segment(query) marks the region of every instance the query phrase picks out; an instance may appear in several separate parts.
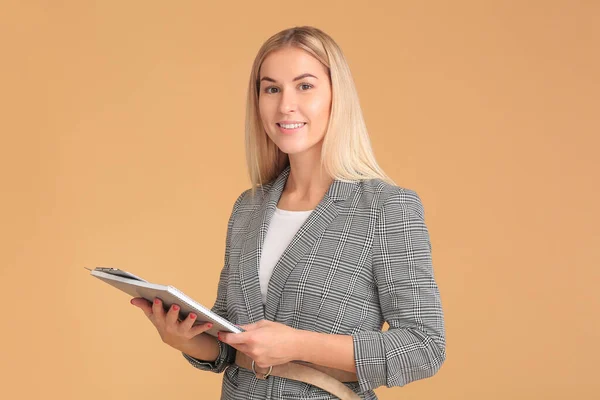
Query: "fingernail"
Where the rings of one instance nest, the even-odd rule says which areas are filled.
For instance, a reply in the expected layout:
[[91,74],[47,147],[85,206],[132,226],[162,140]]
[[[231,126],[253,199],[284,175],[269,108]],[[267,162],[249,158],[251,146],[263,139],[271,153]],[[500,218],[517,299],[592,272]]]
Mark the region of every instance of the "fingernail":
[[179,310],[179,306],[175,305],[173,305],[173,310],[178,311]]
[[213,325],[209,323],[207,326],[209,329],[212,328]]
[[193,319],[197,318],[196,317],[196,315],[194,314],[190,314],[190,318]]
[[154,302],[155,304],[159,304],[159,299],[155,299]]

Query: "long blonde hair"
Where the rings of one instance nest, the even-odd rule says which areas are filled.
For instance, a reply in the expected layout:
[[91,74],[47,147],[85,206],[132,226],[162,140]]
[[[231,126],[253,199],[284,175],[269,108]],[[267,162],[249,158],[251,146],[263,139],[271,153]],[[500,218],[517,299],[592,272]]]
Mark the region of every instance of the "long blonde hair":
[[252,67],[248,86],[245,130],[247,167],[252,185],[252,196],[256,188],[272,181],[289,165],[288,155],[282,152],[268,136],[265,131],[259,114],[260,70],[262,63],[271,52],[290,46],[299,48],[309,53],[327,68],[331,82],[332,98],[331,111],[326,134],[323,140],[321,156],[321,166],[327,175],[335,179],[346,181],[364,180],[378,178],[390,183],[395,184],[383,171],[376,162],[363,116],[354,82],[347,62],[340,48],[331,37],[319,29],[307,25],[284,30],[270,37],[259,50]]

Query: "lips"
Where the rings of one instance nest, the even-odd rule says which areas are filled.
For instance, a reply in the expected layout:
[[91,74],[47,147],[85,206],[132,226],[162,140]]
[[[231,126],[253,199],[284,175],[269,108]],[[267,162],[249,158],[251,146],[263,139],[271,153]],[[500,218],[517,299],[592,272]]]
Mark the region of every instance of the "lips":
[[302,124],[302,126],[307,124],[304,122],[283,122],[279,123],[275,123],[279,126],[281,127],[287,126],[284,128],[288,129],[292,129],[291,126],[294,126]]
[[303,129],[306,125],[306,123],[300,123],[303,125],[297,126],[300,124],[290,124],[294,126],[294,128],[285,128],[278,123],[275,125],[277,125],[281,133],[282,132],[284,134],[290,134],[295,133]]

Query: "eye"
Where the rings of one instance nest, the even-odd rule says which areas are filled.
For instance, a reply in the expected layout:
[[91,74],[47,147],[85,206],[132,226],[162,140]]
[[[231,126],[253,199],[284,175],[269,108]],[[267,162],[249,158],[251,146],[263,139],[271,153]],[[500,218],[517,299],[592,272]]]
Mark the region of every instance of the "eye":
[[311,84],[305,83],[303,83],[299,85],[301,89],[302,90],[304,91],[309,89],[313,87]]
[[279,90],[278,88],[273,86],[270,86],[264,89],[265,93],[271,94],[278,93],[271,90],[273,89],[275,90]]

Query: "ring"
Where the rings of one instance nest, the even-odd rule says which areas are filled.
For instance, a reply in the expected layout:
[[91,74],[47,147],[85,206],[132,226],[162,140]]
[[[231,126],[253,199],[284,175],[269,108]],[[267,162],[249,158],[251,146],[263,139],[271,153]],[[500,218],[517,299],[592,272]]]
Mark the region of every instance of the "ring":
[[269,368],[269,371],[261,377],[257,372],[255,369],[255,362],[256,361],[252,360],[252,369],[258,379],[265,380],[269,377],[272,371],[273,367],[274,366],[270,366]]

